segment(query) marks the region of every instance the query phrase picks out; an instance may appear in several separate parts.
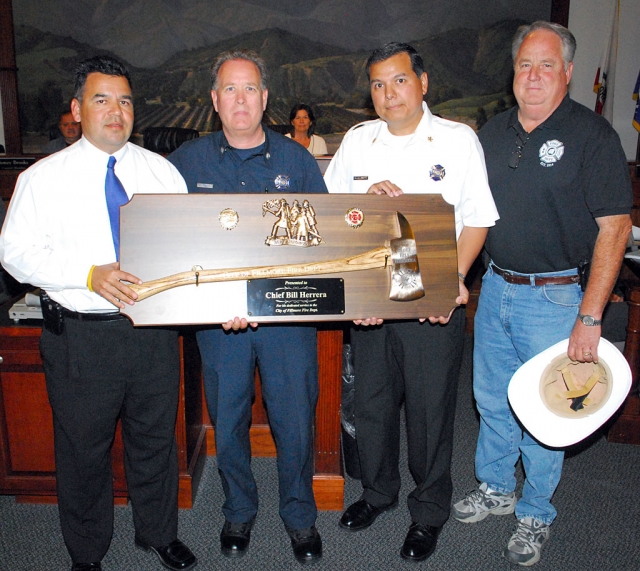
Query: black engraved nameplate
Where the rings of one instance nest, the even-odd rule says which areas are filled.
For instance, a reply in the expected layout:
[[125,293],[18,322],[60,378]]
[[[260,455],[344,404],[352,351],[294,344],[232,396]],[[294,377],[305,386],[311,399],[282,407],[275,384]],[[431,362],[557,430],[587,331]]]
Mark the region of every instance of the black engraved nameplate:
[[339,278],[286,278],[284,279],[263,279],[247,281],[247,305],[249,317],[253,315],[262,316],[283,316],[340,315],[344,314],[345,306],[344,280]]

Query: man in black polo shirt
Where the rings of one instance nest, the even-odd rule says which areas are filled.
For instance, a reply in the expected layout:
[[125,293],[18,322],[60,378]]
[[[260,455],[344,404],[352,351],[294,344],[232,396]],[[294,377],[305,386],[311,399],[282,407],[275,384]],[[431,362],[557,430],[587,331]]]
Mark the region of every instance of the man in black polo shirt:
[[[478,134],[485,153],[489,182],[501,218],[489,231],[485,247],[492,260],[484,279],[475,321],[474,392],[481,418],[476,457],[476,476],[482,485],[453,506],[454,517],[464,523],[475,523],[490,515],[516,514],[518,525],[502,554],[513,563],[528,566],[537,562],[556,512],[550,501],[560,479],[564,451],[542,446],[518,424],[509,407],[506,387],[520,365],[550,346],[569,337],[568,357],[577,361],[597,362],[602,314],[619,271],[631,225],[632,194],[627,163],[617,135],[606,120],[568,98],[567,87],[572,74],[576,40],[564,27],[544,21],[519,28],[512,46],[515,71],[513,87],[518,106],[492,119]],[[526,477],[520,500],[515,497],[515,464],[521,456]],[[580,272],[587,266],[591,270],[587,286],[581,287]]]

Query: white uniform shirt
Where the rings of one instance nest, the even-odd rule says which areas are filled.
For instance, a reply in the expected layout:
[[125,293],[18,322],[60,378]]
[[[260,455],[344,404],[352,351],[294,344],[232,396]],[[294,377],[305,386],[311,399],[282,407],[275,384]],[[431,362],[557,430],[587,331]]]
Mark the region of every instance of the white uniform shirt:
[[491,227],[499,217],[489,187],[482,148],[475,133],[468,125],[434,117],[423,101],[423,116],[415,132],[407,136],[395,136],[390,133],[386,123],[380,119],[362,123],[355,126],[347,132],[338,151],[332,160],[323,178],[330,193],[366,193],[370,186],[387,179],[396,185],[405,193],[440,193],[446,202],[454,206],[457,238],[464,226],[477,227]]
[[[99,311],[114,311],[115,306],[97,294],[88,290],[87,279],[91,266],[113,263],[116,259],[105,195],[105,180],[109,155],[94,146],[83,136],[79,142],[38,162],[19,176],[0,236],[0,259],[6,270],[19,281],[43,288],[56,301],[68,309],[82,312]],[[176,168],[161,156],[132,144],[128,143],[114,155],[117,161],[115,171],[130,198],[135,193],[187,193],[186,184]]]

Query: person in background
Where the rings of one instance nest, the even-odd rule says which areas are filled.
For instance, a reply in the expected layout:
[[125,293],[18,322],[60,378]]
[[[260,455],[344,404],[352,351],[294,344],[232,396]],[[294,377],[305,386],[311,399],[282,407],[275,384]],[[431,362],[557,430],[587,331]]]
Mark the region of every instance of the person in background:
[[61,136],[51,140],[43,147],[42,152],[47,154],[51,154],[66,148],[79,140],[82,134],[81,122],[75,120],[71,111],[64,111],[60,114],[58,126]]
[[[512,563],[530,567],[538,561],[557,513],[551,501],[561,476],[564,450],[545,447],[527,432],[514,416],[508,402],[508,384],[519,366],[556,343],[569,338],[568,357],[577,362],[597,362],[603,312],[619,272],[631,226],[630,214],[633,201],[628,165],[618,135],[604,118],[568,98],[568,85],[572,76],[576,40],[569,30],[558,24],[540,21],[518,29],[511,46],[514,68],[513,90],[518,105],[492,118],[478,133],[485,155],[489,181],[501,219],[489,231],[485,248],[491,260],[483,279],[474,328],[474,394],[481,421],[474,468],[480,485],[453,506],[453,517],[464,523],[478,523],[490,515],[516,514],[516,528],[503,550],[503,556]],[[516,497],[515,465],[520,459],[526,475],[520,499]]]
[[174,571],[187,571],[197,565],[196,557],[178,537],[178,466],[175,432],[180,376],[180,357],[176,330],[135,326],[117,310],[136,303],[137,295],[127,284],[141,282],[139,278],[119,268],[119,206],[136,193],[187,193],[185,182],[176,169],[161,156],[128,142],[135,121],[128,69],[120,62],[108,56],[97,56],[81,62],[75,70],[75,96],[71,104],[74,121],[83,123],[83,137],[75,144],[36,163],[19,176],[0,237],[0,259],[5,269],[21,282],[40,287],[43,292],[42,308],[44,323],[39,345],[53,417],[58,509],[63,537],[72,561],[72,571],[100,571],[113,536],[114,506],[111,453],[117,422],[121,420],[126,478],[133,511],[134,543],[137,548],[155,553],[164,567]]
[[[202,358],[207,405],[215,431],[218,469],[225,494],[223,510],[225,521],[220,536],[221,553],[234,559],[243,556],[249,547],[251,532],[258,509],[258,492],[251,468],[251,449],[249,433],[256,363],[259,367],[262,392],[277,450],[280,505],[279,512],[290,538],[294,556],[302,564],[317,562],[322,556],[322,541],[315,525],[317,510],[313,490],[313,431],[318,393],[316,327],[309,325],[268,324],[247,328],[246,318],[236,322],[243,331],[227,331],[217,326],[198,331],[197,340]],[[299,145],[261,124],[268,97],[266,64],[256,53],[248,50],[234,50],[218,55],[212,67],[212,102],[221,119],[223,129],[210,135],[186,142],[168,157],[184,176],[190,193],[256,193],[279,196],[283,193],[327,193],[326,188],[315,160]]]
[[311,107],[305,104],[298,104],[291,109],[289,120],[294,129],[293,135],[287,134],[285,136],[294,140],[303,146],[314,156],[321,156],[327,154],[327,148],[325,140],[319,136],[314,134],[316,121]]
[[[409,468],[416,485],[407,498],[411,524],[400,552],[402,558],[416,562],[427,559],[435,551],[439,533],[449,517],[452,491],[451,460],[456,399],[465,328],[465,309],[459,306],[448,315],[418,320],[393,320],[382,323],[382,319],[368,318],[351,331],[355,371],[355,426],[363,489],[362,497],[343,513],[339,525],[347,531],[358,532],[371,526],[379,515],[397,506],[400,487],[399,459],[401,407],[404,402],[407,430]],[[355,125],[347,134],[324,175],[329,192],[387,194],[389,210],[395,210],[393,197],[405,194],[437,194],[453,206],[457,241],[459,293],[455,303],[466,304],[469,294],[464,284],[465,276],[483,246],[488,227],[493,225],[498,217],[488,184],[482,150],[474,131],[466,125],[435,117],[423,100],[428,88],[428,78],[421,55],[409,44],[392,42],[375,50],[368,59],[366,66],[373,103],[380,119]]]

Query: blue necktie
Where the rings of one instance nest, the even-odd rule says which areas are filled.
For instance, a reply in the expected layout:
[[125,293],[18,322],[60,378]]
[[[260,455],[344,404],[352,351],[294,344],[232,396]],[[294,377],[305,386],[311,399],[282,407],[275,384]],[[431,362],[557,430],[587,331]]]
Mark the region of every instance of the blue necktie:
[[114,168],[116,161],[115,156],[110,156],[108,161],[106,178],[105,183],[105,192],[106,200],[110,221],[113,240],[116,256],[116,258],[119,262],[119,237],[120,221],[119,210],[120,206],[127,203],[129,199],[125,190],[121,182],[115,173]]

